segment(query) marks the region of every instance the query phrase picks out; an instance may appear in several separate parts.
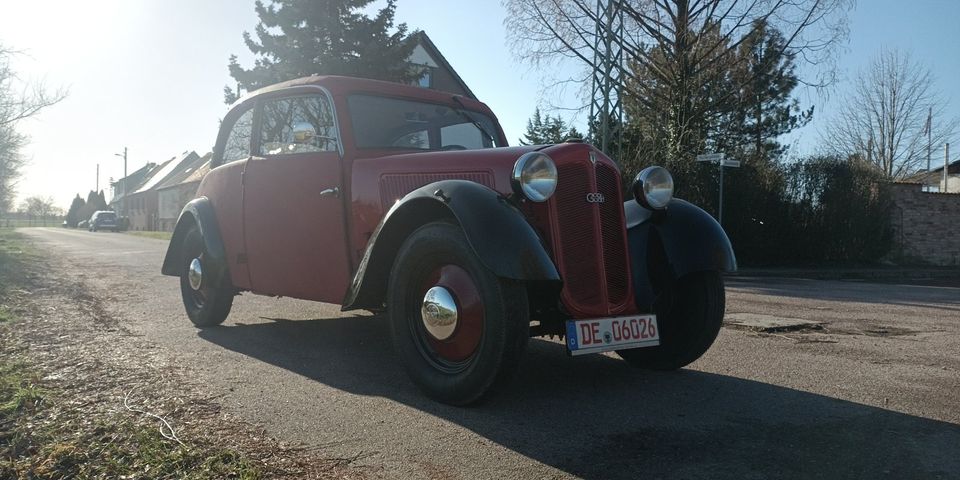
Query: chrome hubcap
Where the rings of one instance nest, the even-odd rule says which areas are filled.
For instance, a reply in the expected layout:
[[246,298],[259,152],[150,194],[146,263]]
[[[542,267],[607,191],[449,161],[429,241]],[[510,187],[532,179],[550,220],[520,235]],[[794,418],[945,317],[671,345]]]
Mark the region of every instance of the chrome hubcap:
[[435,286],[426,291],[421,310],[422,318],[426,330],[435,338],[439,340],[444,340],[448,338],[453,334],[457,327],[458,313],[456,304],[452,295],[445,287]]
[[189,266],[188,273],[188,278],[190,286],[194,290],[199,290],[201,286],[202,280],[202,271],[201,262],[199,258],[194,258],[191,262]]

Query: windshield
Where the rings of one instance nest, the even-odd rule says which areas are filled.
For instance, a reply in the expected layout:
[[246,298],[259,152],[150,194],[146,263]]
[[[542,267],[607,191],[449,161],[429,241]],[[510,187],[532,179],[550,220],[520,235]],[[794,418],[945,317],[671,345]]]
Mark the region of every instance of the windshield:
[[487,115],[471,111],[438,104],[367,95],[351,95],[348,100],[357,148],[393,148],[435,150],[461,150],[497,147],[496,125]]

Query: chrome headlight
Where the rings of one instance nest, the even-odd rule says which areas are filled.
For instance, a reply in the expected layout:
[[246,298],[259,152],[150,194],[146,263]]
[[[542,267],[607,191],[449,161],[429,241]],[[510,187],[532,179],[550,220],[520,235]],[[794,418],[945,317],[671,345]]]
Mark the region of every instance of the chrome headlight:
[[632,187],[634,196],[637,202],[642,206],[651,210],[658,210],[666,208],[672,198],[674,187],[674,183],[671,175],[665,168],[657,166],[651,166],[641,171],[636,177]]
[[524,196],[528,199],[535,202],[543,202],[550,198],[556,190],[558,174],[556,166],[550,157],[540,152],[530,152],[521,156],[516,162],[513,170],[511,183],[515,192]]

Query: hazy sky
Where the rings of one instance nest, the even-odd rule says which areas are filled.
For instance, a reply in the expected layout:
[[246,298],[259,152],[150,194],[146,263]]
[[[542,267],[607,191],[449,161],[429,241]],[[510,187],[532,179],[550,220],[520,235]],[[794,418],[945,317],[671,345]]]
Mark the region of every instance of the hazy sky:
[[[225,67],[230,54],[239,54],[242,64],[249,65],[252,58],[242,42],[241,31],[252,30],[257,21],[252,0],[106,0],[41,2],[0,0],[0,44],[26,52],[13,65],[24,78],[43,79],[50,87],[69,87],[69,98],[22,125],[32,142],[23,152],[31,161],[19,186],[20,198],[33,195],[50,195],[65,209],[73,196],[95,188],[96,165],[100,163],[100,187],[109,193],[108,179],[123,176],[122,160],[114,155],[129,147],[129,173],[149,162],[161,162],[184,151],[208,152],[215,139],[219,120],[226,111],[222,95],[223,86],[232,82]],[[540,98],[544,74],[515,61],[505,41],[504,12],[498,0],[398,0],[397,21],[425,30],[478,97],[495,111],[511,143],[516,143]],[[960,33],[955,23],[960,16],[960,1],[862,0],[852,17],[850,41],[841,56],[841,71],[849,79],[883,46],[905,48],[934,71],[939,89],[951,100],[951,114],[960,117]],[[800,98],[805,105],[816,103],[815,122],[790,137],[802,154],[814,150],[819,130],[845,89],[842,84],[827,102],[808,94]],[[564,103],[553,95],[548,103]],[[576,88],[565,93],[575,97]],[[581,103],[573,98],[568,105]]]

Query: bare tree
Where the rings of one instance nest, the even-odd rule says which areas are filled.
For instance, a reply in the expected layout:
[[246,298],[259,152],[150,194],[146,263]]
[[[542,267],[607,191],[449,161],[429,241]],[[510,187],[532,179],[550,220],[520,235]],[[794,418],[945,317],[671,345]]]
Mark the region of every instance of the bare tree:
[[62,209],[56,206],[53,199],[49,197],[32,196],[25,199],[22,203],[20,209],[28,215],[34,218],[40,218],[46,227],[48,217],[62,213]]
[[[759,28],[772,28],[782,33],[783,42],[779,53],[822,68],[816,79],[804,81],[806,85],[825,86],[833,82],[833,47],[846,36],[847,14],[854,0],[609,0],[623,16],[623,32],[611,41],[623,50],[626,63],[618,66],[623,95],[635,98],[658,113],[667,130],[666,151],[659,153],[675,161],[687,160],[702,146],[703,138],[698,131],[731,100],[731,94],[716,94],[712,86],[726,82],[730,59],[739,46]],[[520,58],[537,66],[572,58],[591,70],[600,68],[598,59],[605,54],[602,38],[605,34],[595,28],[601,19],[597,0],[502,0],[508,11],[506,23],[514,52]]]
[[42,82],[22,82],[10,66],[10,58],[18,53],[0,45],[0,213],[9,210],[13,199],[16,181],[25,162],[19,150],[27,143],[27,138],[16,129],[21,122],[35,115],[45,108],[55,104],[65,98],[66,94],[64,90],[49,91]]
[[823,135],[823,141],[833,153],[846,156],[854,155],[875,164],[888,178],[899,179],[926,167],[927,147],[943,145],[957,130],[959,120],[945,118],[946,103],[933,86],[934,79],[929,69],[911,59],[909,54],[896,50],[884,50],[857,76],[853,90]]

